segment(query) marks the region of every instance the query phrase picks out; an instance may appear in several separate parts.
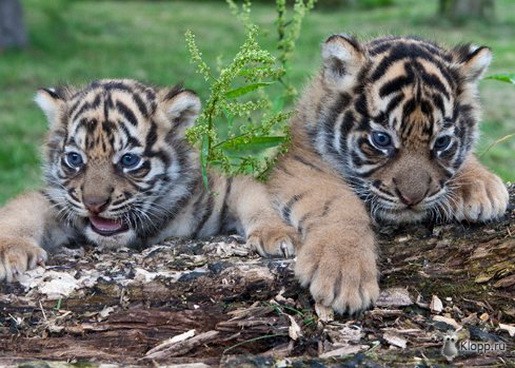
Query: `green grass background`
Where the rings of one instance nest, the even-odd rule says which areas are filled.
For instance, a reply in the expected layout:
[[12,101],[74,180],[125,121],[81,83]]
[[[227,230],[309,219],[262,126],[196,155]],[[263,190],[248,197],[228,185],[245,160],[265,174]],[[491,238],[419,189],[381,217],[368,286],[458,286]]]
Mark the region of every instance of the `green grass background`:
[[[223,1],[133,1],[23,0],[26,22],[29,32],[31,46],[25,51],[6,51],[0,55],[0,204],[23,190],[40,187],[40,147],[44,139],[46,124],[44,117],[32,101],[33,96],[38,87],[52,86],[62,82],[81,84],[93,79],[130,77],[162,85],[171,85],[182,80],[187,87],[197,90],[202,98],[207,98],[206,85],[190,63],[184,40],[184,32],[190,28],[197,36],[197,42],[205,58],[215,67],[217,59],[229,61],[243,39],[242,28]],[[291,81],[300,90],[319,65],[319,50],[321,41],[332,33],[351,33],[362,39],[387,34],[423,36],[447,45],[463,42],[471,42],[491,46],[495,57],[489,73],[515,72],[515,0],[496,0],[497,20],[492,25],[474,22],[463,25],[456,25],[440,20],[436,15],[437,1],[396,0],[394,6],[370,9],[357,8],[321,9],[309,15],[305,22],[295,57],[291,64]],[[486,148],[497,140],[515,132],[515,86],[495,81],[482,81],[481,94],[484,107],[481,141],[477,150],[483,161],[506,180],[515,181],[515,137],[497,144],[485,153]],[[272,48],[275,36],[273,5],[267,4],[253,4],[253,16],[263,28],[262,43]]]

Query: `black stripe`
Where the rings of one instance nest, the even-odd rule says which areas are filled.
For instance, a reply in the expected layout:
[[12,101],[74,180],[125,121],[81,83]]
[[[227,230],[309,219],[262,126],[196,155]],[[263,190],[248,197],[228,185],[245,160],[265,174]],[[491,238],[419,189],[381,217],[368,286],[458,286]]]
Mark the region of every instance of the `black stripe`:
[[299,162],[307,166],[316,171],[320,172],[324,171],[320,169],[320,168],[309,162],[300,156],[296,154],[291,157],[296,161]]
[[316,215],[312,212],[306,212],[299,220],[297,226],[297,231],[302,235],[300,236],[305,237],[308,232],[309,232],[310,228],[311,227],[305,227],[305,223],[313,216]]
[[333,204],[333,202],[338,198],[335,196],[333,197],[332,197],[325,202],[322,208],[322,212],[320,216],[323,218],[327,216],[327,215],[330,211]]
[[226,221],[228,205],[227,201],[229,197],[232,187],[232,183],[233,179],[232,177],[228,177],[226,183],[225,194],[224,192],[223,203],[222,208],[220,214],[220,224],[218,232],[223,231],[221,230],[227,227]]
[[351,96],[346,93],[341,93],[336,96],[334,103],[330,106],[323,123],[324,132],[327,133],[334,131],[334,125],[338,117],[344,110],[349,104],[351,100]]
[[406,76],[402,75],[386,82],[379,90],[379,96],[383,97],[399,91],[404,87],[414,82],[414,76],[411,72]]
[[[91,110],[95,109],[99,107],[101,103],[101,95],[97,94],[94,99],[92,103],[90,103],[87,101],[80,105],[81,99],[78,100],[76,104],[72,107],[72,110],[68,113],[71,118],[72,121],[75,121],[77,118],[79,116],[85,112]],[[80,107],[75,113],[74,111],[80,106]]]
[[132,126],[138,126],[138,119],[137,119],[135,114],[134,113],[127,105],[120,101],[117,101],[115,105],[117,109]]
[[214,202],[214,197],[213,193],[207,193],[208,195],[207,205],[206,206],[202,217],[198,224],[193,233],[194,236],[198,236],[198,234],[203,228],[206,223],[211,216],[213,212]]
[[413,58],[423,59],[435,64],[440,68],[442,67],[441,64],[437,62],[432,54],[428,52],[424,49],[415,44],[405,44],[401,43],[394,46],[391,51],[389,55],[383,58],[379,64],[375,68],[370,78],[370,82],[375,82],[381,78],[385,74],[387,70],[397,62],[401,61],[404,59],[415,59]]
[[146,105],[138,94],[132,94],[132,97],[135,102],[137,105],[140,112],[144,117],[148,117],[149,116],[147,107]]
[[151,153],[153,147],[157,140],[158,135],[157,134],[157,125],[154,121],[150,121],[150,128],[148,134],[147,132],[146,141],[146,146],[145,150]]
[[283,219],[286,223],[291,224],[291,212],[294,205],[296,203],[301,199],[302,199],[305,194],[306,193],[299,193],[301,194],[296,194],[291,198],[288,201],[283,207],[281,211],[281,215]]
[[405,97],[403,93],[401,92],[390,100],[386,108],[385,114],[388,115],[390,115],[395,108],[398,107],[398,106],[404,98]]
[[122,121],[118,123],[118,127],[120,128],[122,133],[124,134],[126,138],[126,142],[124,147],[122,148],[131,147],[141,147],[142,145],[141,143],[136,137],[132,136],[129,130],[125,124],[126,123]]

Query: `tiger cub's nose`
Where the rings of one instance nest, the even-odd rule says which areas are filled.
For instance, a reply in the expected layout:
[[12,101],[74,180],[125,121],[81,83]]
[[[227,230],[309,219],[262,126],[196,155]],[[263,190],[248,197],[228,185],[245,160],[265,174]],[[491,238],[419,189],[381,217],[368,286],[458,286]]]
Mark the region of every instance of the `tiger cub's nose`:
[[83,198],[83,202],[86,208],[93,214],[97,215],[105,210],[109,204],[111,198],[107,197],[93,196],[84,196]]
[[425,194],[415,193],[417,194],[413,193],[405,194],[397,190],[397,194],[399,198],[402,202],[408,206],[414,206],[421,202],[425,197]]

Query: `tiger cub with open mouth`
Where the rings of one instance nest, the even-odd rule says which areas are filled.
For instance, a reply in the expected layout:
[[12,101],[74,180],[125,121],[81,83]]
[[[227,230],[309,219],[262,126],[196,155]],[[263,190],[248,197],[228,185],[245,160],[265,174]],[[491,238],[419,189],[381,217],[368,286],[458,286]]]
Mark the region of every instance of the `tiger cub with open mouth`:
[[201,106],[199,98],[191,91],[180,88],[156,88],[131,80],[98,80],[79,90],[66,86],[53,89],[40,89],[35,99],[47,117],[50,127],[46,145],[44,173],[46,185],[42,191],[24,194],[13,200],[0,210],[0,279],[12,280],[14,276],[48,259],[46,251],[72,242],[88,242],[105,248],[116,248],[124,246],[142,247],[157,243],[172,236],[201,238],[229,231],[236,231],[247,237],[248,243],[260,253],[292,254],[294,234],[281,220],[270,205],[266,187],[249,177],[228,178],[213,172],[209,172],[209,191],[203,183],[197,150],[188,143],[185,137],[185,130],[193,125]]

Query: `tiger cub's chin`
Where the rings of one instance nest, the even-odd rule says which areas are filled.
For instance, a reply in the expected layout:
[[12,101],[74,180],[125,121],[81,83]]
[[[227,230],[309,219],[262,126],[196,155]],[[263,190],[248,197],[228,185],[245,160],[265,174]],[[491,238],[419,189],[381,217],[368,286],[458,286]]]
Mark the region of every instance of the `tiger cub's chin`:
[[342,313],[362,310],[372,305],[378,295],[375,241],[371,220],[399,223],[423,221],[430,218],[440,220],[490,221],[502,216],[508,205],[508,193],[500,179],[485,168],[474,158],[472,151],[478,135],[479,107],[477,84],[491,60],[491,51],[486,47],[463,45],[448,49],[431,42],[409,37],[382,37],[364,43],[346,35],[337,34],[328,38],[322,46],[322,67],[300,99],[291,120],[292,143],[289,151],[280,158],[269,185],[283,219],[298,229],[302,246],[297,251],[296,274],[302,284],[309,287],[315,301]]
[[209,189],[204,186],[197,150],[186,139],[185,132],[195,121],[200,109],[200,101],[194,92],[179,87],[163,88],[146,85],[133,80],[98,80],[80,89],[67,86],[37,91],[36,101],[46,115],[50,128],[46,145],[44,172],[46,184],[40,193],[31,193],[13,200],[0,213],[0,279],[12,280],[13,276],[44,261],[47,256],[43,249],[55,248],[65,243],[85,241],[106,248],[116,248],[129,246],[142,247],[159,242],[169,237],[205,237],[238,230],[258,252],[293,255],[294,230],[283,223],[273,209],[265,187],[249,177],[228,178],[214,172],[208,173]]

